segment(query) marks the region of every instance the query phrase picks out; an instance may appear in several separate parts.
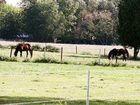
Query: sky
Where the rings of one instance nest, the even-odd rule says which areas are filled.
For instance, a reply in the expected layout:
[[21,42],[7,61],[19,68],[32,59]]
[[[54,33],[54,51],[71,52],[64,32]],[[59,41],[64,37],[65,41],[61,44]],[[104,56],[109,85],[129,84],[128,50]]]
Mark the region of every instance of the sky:
[[16,4],[22,0],[6,0],[7,3],[14,6],[19,6]]

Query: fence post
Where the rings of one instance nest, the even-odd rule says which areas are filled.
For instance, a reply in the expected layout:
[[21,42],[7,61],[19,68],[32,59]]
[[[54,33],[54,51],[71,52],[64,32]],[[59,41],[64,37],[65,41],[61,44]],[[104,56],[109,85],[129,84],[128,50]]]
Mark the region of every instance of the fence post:
[[99,49],[98,61],[99,65],[100,63],[101,53],[101,49]]
[[77,53],[78,50],[76,45],[76,47],[76,55],[78,52]]
[[89,93],[90,81],[90,70],[88,70],[87,73],[87,94],[86,105],[89,105]]
[[10,57],[12,57],[12,53],[13,47],[11,45]]
[[104,47],[104,57],[106,54],[106,49]]
[[61,47],[61,64],[63,60],[63,47]]
[[46,49],[47,47],[45,42],[44,53],[44,58],[46,58]]

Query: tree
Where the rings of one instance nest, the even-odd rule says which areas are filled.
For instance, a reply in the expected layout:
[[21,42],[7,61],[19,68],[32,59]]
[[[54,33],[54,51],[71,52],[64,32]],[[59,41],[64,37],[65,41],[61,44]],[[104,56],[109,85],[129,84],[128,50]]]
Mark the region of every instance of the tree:
[[77,2],[73,0],[59,0],[59,10],[62,14],[60,15],[62,16],[64,20],[63,19],[64,23],[63,23],[65,27],[66,28],[65,33],[67,33],[71,32],[73,27],[76,23],[77,16],[76,18],[75,14],[78,8],[77,6]]
[[104,45],[108,45],[112,44],[114,39],[113,32],[113,24],[111,20],[104,18],[100,18],[99,22],[95,25],[95,33],[94,38],[95,36],[96,43]]
[[37,1],[29,0],[24,0],[23,2],[24,6],[23,4],[24,9],[23,14],[24,14],[25,30],[28,34],[33,36],[34,41],[49,41],[53,39],[51,38],[55,35],[59,34],[58,29],[60,28],[58,27],[57,27],[59,23],[58,23],[60,19],[59,13],[58,10],[58,6],[55,1],[41,1],[41,0],[39,1],[35,0]]
[[72,34],[73,34],[74,27],[76,24],[77,16],[76,18],[76,13],[78,9],[78,1],[72,0],[58,0],[59,10],[60,14],[61,12],[60,16],[61,14],[60,24],[63,30],[63,34],[61,34],[61,38],[63,43],[65,39],[66,40],[65,42],[69,41],[69,38],[72,38]]
[[134,47],[134,59],[136,59],[139,51],[140,45],[140,0],[121,0],[119,7],[119,21],[118,30],[120,42],[123,44],[121,45],[127,45],[133,47]]
[[16,35],[20,33],[22,29],[22,17],[20,13],[21,10],[20,9],[4,4],[6,5],[1,5],[0,8],[0,37],[6,39],[12,39],[16,37]]

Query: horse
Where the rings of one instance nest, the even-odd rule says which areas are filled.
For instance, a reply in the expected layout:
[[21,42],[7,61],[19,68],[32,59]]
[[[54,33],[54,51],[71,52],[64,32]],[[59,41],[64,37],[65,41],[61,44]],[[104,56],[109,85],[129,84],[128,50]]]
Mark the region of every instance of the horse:
[[129,57],[129,53],[127,49],[125,48],[117,49],[115,48],[111,50],[108,55],[108,59],[110,60],[114,58],[116,59],[116,64],[117,62],[118,56],[121,56],[122,54],[123,58],[122,60],[125,61],[127,61],[125,60]]
[[14,56],[16,57],[19,51],[20,53],[20,57],[22,57],[22,51],[26,51],[26,57],[28,57],[28,50],[30,53],[31,59],[33,55],[33,50],[30,44],[28,43],[20,43],[18,44],[17,45],[15,49]]

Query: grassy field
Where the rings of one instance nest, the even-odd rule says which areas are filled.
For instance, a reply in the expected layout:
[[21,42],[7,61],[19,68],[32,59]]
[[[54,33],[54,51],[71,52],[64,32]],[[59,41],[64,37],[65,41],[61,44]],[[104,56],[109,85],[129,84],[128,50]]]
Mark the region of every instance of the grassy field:
[[[115,68],[109,67],[89,66],[81,65],[77,65],[55,64],[34,63],[12,62],[0,62],[0,84],[1,82],[0,89],[0,101],[3,105],[3,103],[12,102],[22,102],[25,98],[27,99],[23,101],[40,100],[53,100],[57,99],[64,100],[79,100],[78,102],[81,100],[85,100],[86,96],[86,78],[87,70],[91,70],[90,83],[90,98],[92,101],[97,100],[102,100],[101,103],[105,103],[102,105],[107,105],[106,102],[114,103],[117,101],[135,102],[139,103],[140,91],[140,82],[139,84],[140,78],[140,73],[139,69],[132,68],[128,67],[113,67]],[[60,105],[57,102],[56,105]],[[111,104],[109,105],[113,105],[115,104]],[[72,104],[75,105],[77,104]],[[96,104],[99,105],[101,104]]]
[[[29,60],[29,62],[21,62],[26,59],[25,54],[24,54],[23,58],[18,57],[16,62],[12,62],[0,61],[0,104],[14,103],[29,102],[38,102],[29,105],[44,105],[46,100],[48,102],[47,105],[85,105],[86,93],[86,84],[87,70],[90,70],[91,73],[90,78],[90,105],[139,105],[140,103],[140,71],[139,61],[135,61],[129,60],[126,62],[119,60],[119,64],[114,66],[108,66],[108,62],[107,57],[103,54],[107,55],[109,49],[116,47],[122,47],[120,46],[102,46],[80,45],[53,44],[52,45],[59,48],[64,47],[64,53],[63,60],[69,64],[44,63],[33,63],[34,60],[40,58],[44,57],[44,56],[44,52],[34,51],[34,55],[32,59]],[[48,57],[52,59],[56,59],[60,63],[60,53],[54,53],[46,52],[45,57]],[[0,56],[9,57],[10,49],[4,49],[0,48]],[[91,65],[92,63],[99,62],[99,49],[101,49],[101,56],[100,63],[104,65],[99,66]],[[15,46],[16,42],[0,42],[0,43],[7,46],[11,44]],[[75,54],[75,46],[78,46],[78,54]],[[40,43],[36,43],[42,46],[45,44]],[[131,56],[132,52],[132,49],[129,49]],[[35,42],[31,44],[36,44]]]

